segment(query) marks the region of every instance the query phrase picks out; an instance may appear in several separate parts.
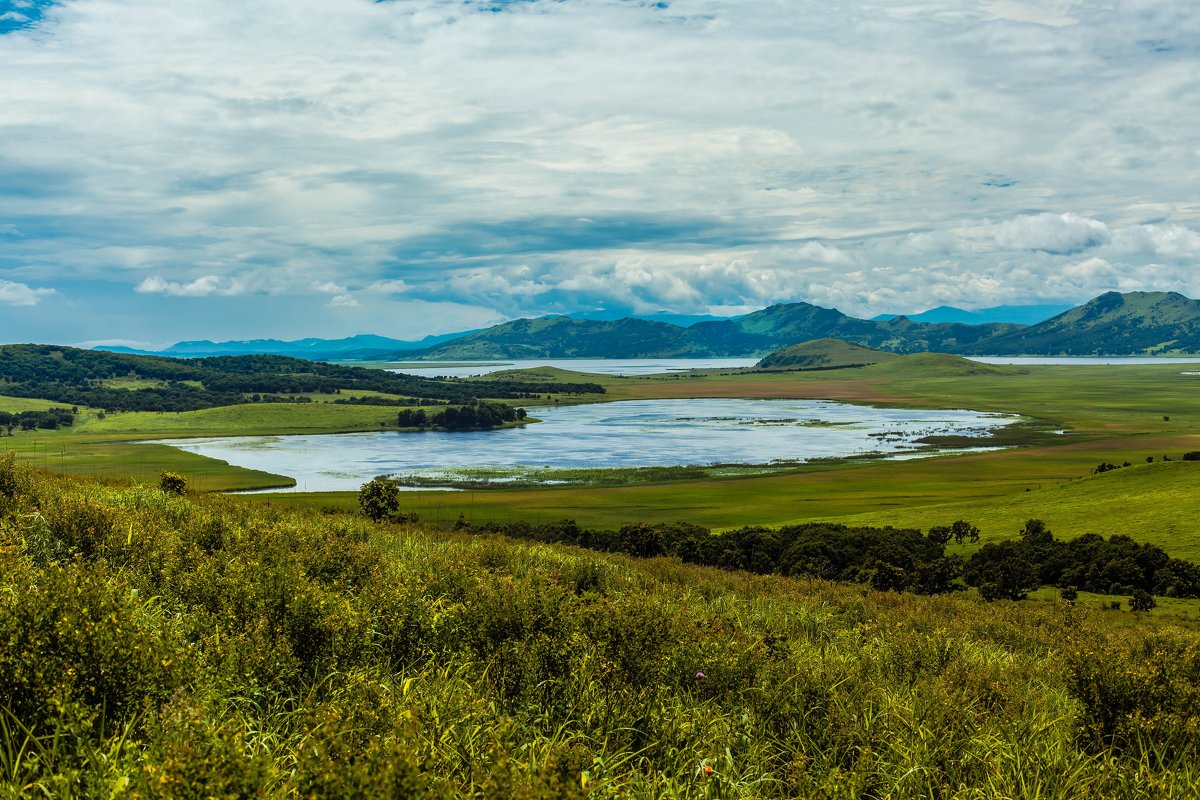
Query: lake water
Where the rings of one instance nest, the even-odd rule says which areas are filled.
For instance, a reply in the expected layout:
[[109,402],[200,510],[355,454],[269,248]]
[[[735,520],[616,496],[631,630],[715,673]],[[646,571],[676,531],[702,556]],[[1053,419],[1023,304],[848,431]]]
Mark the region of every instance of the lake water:
[[580,372],[609,375],[634,376],[685,371],[695,369],[725,369],[751,367],[758,363],[758,358],[714,358],[698,359],[665,358],[661,359],[545,359],[517,360],[502,362],[484,362],[453,366],[432,362],[427,366],[408,366],[388,371],[407,374],[428,376],[466,377],[482,375],[502,370],[525,369],[548,366]]
[[[757,358],[729,358],[683,359],[664,358],[660,359],[535,359],[450,365],[433,362],[420,366],[407,366],[389,371],[424,376],[471,377],[508,369],[525,369],[548,366],[580,372],[610,375],[635,376],[687,371],[694,369],[735,369],[755,366]],[[1001,365],[1100,365],[1193,364],[1200,363],[1200,357],[1040,357],[979,356],[967,358],[978,362]]]
[[1037,357],[1033,356],[1021,357],[981,357],[967,357],[978,362],[999,365],[1072,365],[1079,366],[1102,365],[1152,365],[1193,364],[1200,363],[1200,357]]
[[532,414],[544,421],[523,428],[470,432],[392,432],[171,440],[162,443],[245,467],[291,476],[298,481],[294,491],[351,491],[378,474],[441,475],[454,468],[515,466],[569,468],[739,464],[761,464],[880,453],[897,457],[930,451],[916,440],[931,435],[985,436],[991,431],[1016,421],[1017,417],[964,410],[889,409],[810,400],[689,399],[685,400],[644,400],[534,409]]

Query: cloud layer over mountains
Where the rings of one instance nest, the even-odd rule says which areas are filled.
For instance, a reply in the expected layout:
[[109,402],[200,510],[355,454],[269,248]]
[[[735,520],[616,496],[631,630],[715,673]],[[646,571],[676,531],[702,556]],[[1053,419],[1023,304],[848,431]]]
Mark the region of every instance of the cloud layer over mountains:
[[1057,2],[960,0],[822,3],[805,0],[530,0],[523,2],[304,0],[156,2],[149,0],[13,0],[0,8],[0,338],[51,340],[337,336],[366,330],[403,337],[478,326],[517,316],[601,308],[722,314],[800,299],[858,314],[1085,299],[1107,290],[1174,290],[1200,296],[1200,148],[1200,6],[1180,1]]

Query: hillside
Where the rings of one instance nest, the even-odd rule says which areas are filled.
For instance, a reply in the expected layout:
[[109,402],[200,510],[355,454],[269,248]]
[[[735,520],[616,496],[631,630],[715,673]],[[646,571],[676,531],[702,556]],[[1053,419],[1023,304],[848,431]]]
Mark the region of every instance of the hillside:
[[872,364],[898,357],[894,353],[869,348],[835,339],[819,339],[790,346],[773,352],[758,362],[755,368],[767,370],[808,369],[828,369]]
[[1162,355],[1172,353],[1200,353],[1200,302],[1173,292],[1109,292],[1041,323],[966,346],[961,352],[992,355]]
[[[736,797],[921,798],[934,797],[1159,798],[1192,796],[1198,745],[1197,634],[1159,617],[1068,606],[872,591],[866,586],[738,573],[471,533],[367,521],[355,516],[289,513],[219,496],[173,496],[148,486],[116,487],[31,473],[0,461],[0,693],[5,699],[4,780],[13,796],[256,797]],[[632,541],[644,528],[632,525],[621,537]]]
[[936,323],[947,322],[969,324],[978,324],[994,322],[1029,325],[1038,323],[1069,310],[1072,306],[1063,304],[1051,304],[1047,305],[1005,305],[969,310],[943,305],[915,314],[881,314],[871,318],[876,321],[884,321],[904,316],[911,320],[919,322]]
[[483,384],[455,379],[435,379],[364,368],[307,361],[284,356],[250,355],[186,359],[120,354],[51,345],[0,345],[0,395],[51,400],[64,404],[114,410],[143,411],[184,411],[272,399],[305,402],[308,394],[336,395],[342,390],[379,392],[420,400],[466,402],[480,397],[509,398],[560,391],[571,393],[604,393],[604,388],[594,384],[566,384],[521,380]]
[[562,316],[556,316],[507,322],[436,347],[405,356],[442,361],[553,358],[611,358],[700,357],[714,354],[695,347],[682,327],[668,323],[629,318],[617,320],[583,320]]
[[839,311],[804,303],[775,305],[738,318],[697,323],[687,327],[632,318],[613,321],[577,320],[566,316],[511,321],[420,352],[408,353],[407,357],[443,361],[482,359],[727,357],[765,354],[796,343],[829,337],[869,347],[905,352],[954,350],[990,337],[1014,331],[1018,326],[993,324],[972,326],[948,323],[934,324],[916,323],[903,318],[880,322],[857,319]]

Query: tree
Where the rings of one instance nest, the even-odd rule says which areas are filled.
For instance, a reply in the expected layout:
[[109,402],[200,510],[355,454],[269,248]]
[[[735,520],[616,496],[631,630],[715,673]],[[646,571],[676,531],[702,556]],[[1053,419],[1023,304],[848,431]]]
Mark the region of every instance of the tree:
[[1060,598],[1069,604],[1073,606],[1078,598],[1078,592],[1075,586],[1068,586],[1061,589],[1060,594]]
[[1157,602],[1149,592],[1139,589],[1133,592],[1130,598],[1129,603],[1131,610],[1135,612],[1148,612],[1157,606]]
[[1012,556],[986,564],[980,574],[979,590],[982,597],[989,602],[998,599],[1024,600],[1029,592],[1037,588],[1039,584],[1036,570],[1032,564],[1023,558]]
[[951,532],[956,543],[961,545],[964,541],[968,541],[972,543],[978,543],[980,535],[980,530],[965,520],[956,520],[951,527]]
[[358,498],[361,511],[367,517],[376,522],[381,522],[399,509],[399,488],[397,484],[383,476],[378,476],[361,486]]
[[928,532],[928,539],[933,542],[944,546],[950,541],[953,535],[951,526],[936,526],[930,528]]

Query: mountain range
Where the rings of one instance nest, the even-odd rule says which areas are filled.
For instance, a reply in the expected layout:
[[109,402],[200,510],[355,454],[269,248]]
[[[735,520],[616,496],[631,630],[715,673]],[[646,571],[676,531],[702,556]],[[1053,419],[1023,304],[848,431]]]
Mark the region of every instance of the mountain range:
[[799,343],[827,337],[897,354],[929,351],[973,355],[1152,355],[1200,353],[1200,302],[1172,292],[1110,292],[1029,325],[1010,321],[977,321],[981,318],[1036,319],[1064,306],[1000,306],[971,312],[944,306],[909,317],[885,315],[869,320],[852,317],[839,311],[801,302],[774,305],[742,316],[727,318],[702,318],[671,315],[666,312],[640,317],[608,318],[608,313],[512,320],[486,329],[431,336],[415,342],[365,334],[333,341],[313,338],[288,342],[270,339],[232,342],[186,341],[154,353],[119,347],[97,348],[117,352],[190,357],[257,353],[320,360],[400,360],[459,361],[552,358],[685,358],[759,356]]

